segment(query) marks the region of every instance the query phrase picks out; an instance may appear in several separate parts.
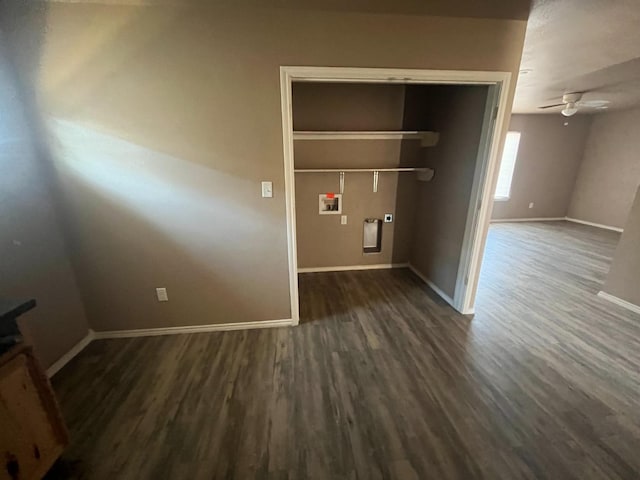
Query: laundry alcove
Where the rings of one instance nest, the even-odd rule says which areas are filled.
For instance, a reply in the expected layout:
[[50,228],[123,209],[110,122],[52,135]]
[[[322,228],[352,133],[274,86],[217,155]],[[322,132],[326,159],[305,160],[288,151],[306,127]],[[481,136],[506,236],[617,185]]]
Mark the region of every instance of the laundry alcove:
[[[453,298],[487,102],[489,87],[481,85],[407,85],[403,84],[294,82],[292,88],[297,254],[299,272],[310,272],[372,268],[410,267],[447,297]],[[340,213],[333,215],[318,214],[318,197],[340,195]],[[367,244],[366,228],[375,222],[380,226],[378,250]],[[385,214],[391,214],[392,222],[384,222]]]

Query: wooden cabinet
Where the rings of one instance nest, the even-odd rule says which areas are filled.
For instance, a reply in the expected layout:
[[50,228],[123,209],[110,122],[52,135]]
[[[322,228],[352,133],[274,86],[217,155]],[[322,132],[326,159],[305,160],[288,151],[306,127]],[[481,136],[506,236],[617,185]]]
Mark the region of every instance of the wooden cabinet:
[[0,453],[1,457],[0,480],[29,480],[42,478],[59,456],[68,442],[68,434],[61,417],[56,399],[46,376],[33,355],[31,348],[25,345],[17,345],[0,357]]

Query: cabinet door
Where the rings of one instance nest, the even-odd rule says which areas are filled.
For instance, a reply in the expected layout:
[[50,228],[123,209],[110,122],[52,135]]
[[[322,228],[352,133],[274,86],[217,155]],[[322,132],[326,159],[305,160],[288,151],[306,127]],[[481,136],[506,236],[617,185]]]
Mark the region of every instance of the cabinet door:
[[17,479],[24,480],[39,479],[50,467],[62,450],[42,399],[30,366],[30,358],[26,355],[18,355],[0,368],[0,437],[0,453],[1,459],[0,480],[10,480]]

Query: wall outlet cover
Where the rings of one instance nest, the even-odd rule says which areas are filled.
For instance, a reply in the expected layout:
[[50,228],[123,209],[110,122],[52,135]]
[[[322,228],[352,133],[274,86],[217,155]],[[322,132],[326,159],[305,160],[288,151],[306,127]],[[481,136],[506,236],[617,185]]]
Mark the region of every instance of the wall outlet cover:
[[347,215],[341,215],[341,225],[347,225]]
[[156,293],[158,301],[162,302],[167,301],[168,301],[168,297],[167,290],[166,288],[156,288]]
[[531,209],[534,207],[534,202],[530,202],[528,208]]

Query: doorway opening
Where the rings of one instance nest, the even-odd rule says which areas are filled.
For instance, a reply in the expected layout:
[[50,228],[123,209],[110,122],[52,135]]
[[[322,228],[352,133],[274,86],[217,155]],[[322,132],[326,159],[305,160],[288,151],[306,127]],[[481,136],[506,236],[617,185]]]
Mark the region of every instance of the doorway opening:
[[409,267],[439,295],[461,313],[472,314],[477,280],[488,223],[502,129],[507,111],[507,96],[510,74],[502,72],[472,72],[304,67],[281,67],[282,104],[291,302],[293,324],[299,323],[298,273],[382,268]]

